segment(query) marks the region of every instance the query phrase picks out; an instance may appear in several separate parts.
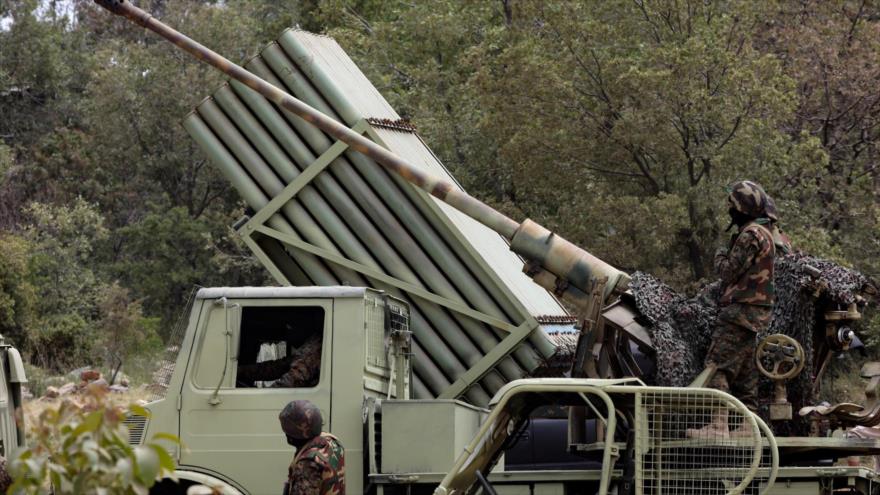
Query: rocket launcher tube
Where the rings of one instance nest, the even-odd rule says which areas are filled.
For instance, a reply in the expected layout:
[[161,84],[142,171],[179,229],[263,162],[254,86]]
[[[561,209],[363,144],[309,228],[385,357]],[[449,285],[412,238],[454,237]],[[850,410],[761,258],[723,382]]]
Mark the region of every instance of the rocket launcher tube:
[[510,240],[511,250],[542,267],[582,291],[588,292],[591,278],[600,279],[607,276],[605,294],[606,299],[612,293],[625,291],[630,281],[629,275],[616,269],[582,249],[531,220],[525,219]]
[[528,220],[520,224],[447,182],[419,170],[400,157],[350,129],[328,116],[158,20],[126,0],[95,0],[96,3],[115,14],[125,17],[165,38],[183,50],[248,86],[279,106],[293,113],[359,152],[369,157],[387,169],[498,233],[510,241],[512,250],[530,260],[537,261],[558,277],[583,290],[587,290],[590,277],[608,277],[609,292],[625,289],[629,279],[628,275],[612,267],[578,247]]

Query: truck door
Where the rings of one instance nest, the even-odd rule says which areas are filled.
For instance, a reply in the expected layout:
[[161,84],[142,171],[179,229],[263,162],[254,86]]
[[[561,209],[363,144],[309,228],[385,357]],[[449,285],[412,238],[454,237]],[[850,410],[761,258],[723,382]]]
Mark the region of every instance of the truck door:
[[[279,426],[278,414],[290,400],[309,399],[321,409],[327,431],[330,427],[332,323],[333,299],[270,300],[266,299],[221,299],[211,306],[198,332],[183,386],[180,416],[180,437],[184,445],[180,457],[180,464],[221,473],[253,493],[279,493],[294,451],[288,444]],[[291,368],[292,361],[300,363],[295,379],[283,374]],[[301,381],[306,367],[315,370],[309,381]],[[314,352],[311,356],[302,356],[305,351]]]

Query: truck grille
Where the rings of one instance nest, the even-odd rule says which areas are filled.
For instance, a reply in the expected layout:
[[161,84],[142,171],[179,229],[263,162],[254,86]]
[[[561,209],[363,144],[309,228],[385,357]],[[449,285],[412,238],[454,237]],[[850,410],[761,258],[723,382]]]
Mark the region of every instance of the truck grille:
[[128,443],[131,445],[141,445],[145,432],[147,424],[147,418],[143,416],[133,414],[128,416],[123,422],[124,425],[128,427],[129,434]]

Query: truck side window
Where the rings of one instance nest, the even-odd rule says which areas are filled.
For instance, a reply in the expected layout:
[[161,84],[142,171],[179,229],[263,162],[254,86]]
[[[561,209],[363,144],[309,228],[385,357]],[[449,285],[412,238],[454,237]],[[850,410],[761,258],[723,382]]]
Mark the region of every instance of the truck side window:
[[238,351],[238,365],[236,375],[236,388],[264,387],[283,388],[314,387],[320,381],[324,319],[324,310],[320,307],[262,307],[250,306],[243,308]]

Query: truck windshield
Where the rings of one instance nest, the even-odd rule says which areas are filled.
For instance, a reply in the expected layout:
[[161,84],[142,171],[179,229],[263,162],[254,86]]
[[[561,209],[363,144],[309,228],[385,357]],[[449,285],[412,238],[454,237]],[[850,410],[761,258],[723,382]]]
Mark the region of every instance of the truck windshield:
[[186,303],[180,311],[177,319],[170,333],[164,350],[153,371],[151,383],[148,388],[148,393],[146,400],[150,402],[165,398],[185,332],[189,316],[191,312],[199,286],[194,286],[190,291]]

